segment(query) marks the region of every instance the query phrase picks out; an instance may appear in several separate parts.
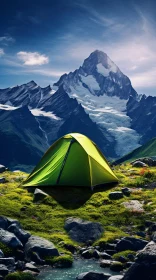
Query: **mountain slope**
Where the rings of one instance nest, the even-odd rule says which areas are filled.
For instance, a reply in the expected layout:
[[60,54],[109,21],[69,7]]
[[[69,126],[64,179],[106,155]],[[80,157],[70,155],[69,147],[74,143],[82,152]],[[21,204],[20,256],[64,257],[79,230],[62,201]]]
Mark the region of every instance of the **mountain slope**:
[[145,144],[131,152],[115,162],[117,164],[123,163],[123,162],[127,161],[129,162],[136,159],[146,157],[156,157],[156,138],[154,138],[152,139]]
[[34,117],[26,106],[23,107],[15,110],[0,110],[0,162],[5,165],[12,169],[20,168],[21,170],[25,170],[30,171],[31,167],[28,166],[34,166],[43,154],[48,147],[45,136],[38,126],[38,123]]
[[137,131],[141,136],[140,141],[141,145],[145,143],[152,138],[156,137],[156,97],[148,96],[143,95],[140,101],[139,101],[132,97],[129,100],[127,104],[127,114],[131,119],[131,127]]

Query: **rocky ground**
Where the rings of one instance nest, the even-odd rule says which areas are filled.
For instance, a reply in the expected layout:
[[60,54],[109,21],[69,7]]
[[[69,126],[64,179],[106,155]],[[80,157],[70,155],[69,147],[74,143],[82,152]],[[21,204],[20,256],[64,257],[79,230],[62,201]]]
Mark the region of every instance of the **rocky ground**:
[[156,166],[148,166],[146,161],[138,164],[134,163],[114,167],[114,170],[119,179],[119,185],[103,190],[97,190],[92,193],[88,193],[86,201],[78,200],[76,204],[65,205],[63,198],[66,194],[65,192],[61,195],[54,198],[37,189],[30,192],[22,187],[22,182],[27,175],[19,171],[13,172],[7,170],[4,166],[0,165],[0,214],[0,279],[13,277],[14,279],[31,278],[38,275],[43,266],[49,265],[53,267],[68,267],[72,266],[74,258],[96,259],[102,268],[108,267],[113,271],[121,275],[111,276],[104,273],[88,272],[78,275],[77,279],[117,280],[121,279],[126,280],[154,280],[156,273],[156,214],[155,210],[156,202],[155,190],[156,186]]

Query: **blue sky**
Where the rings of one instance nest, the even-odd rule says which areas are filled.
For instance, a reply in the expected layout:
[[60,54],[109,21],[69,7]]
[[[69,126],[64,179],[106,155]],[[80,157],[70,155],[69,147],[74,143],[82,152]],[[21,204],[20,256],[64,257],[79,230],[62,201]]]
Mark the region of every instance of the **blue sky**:
[[66,72],[72,71],[79,67],[90,53],[96,49],[106,52],[111,59],[116,63],[123,73],[129,76],[135,89],[140,93],[156,95],[156,56],[155,52],[156,48],[156,0],[126,0],[65,0],[13,0],[2,0],[0,10],[0,88],[12,86],[34,80],[41,86],[51,85],[58,80],[60,76]]

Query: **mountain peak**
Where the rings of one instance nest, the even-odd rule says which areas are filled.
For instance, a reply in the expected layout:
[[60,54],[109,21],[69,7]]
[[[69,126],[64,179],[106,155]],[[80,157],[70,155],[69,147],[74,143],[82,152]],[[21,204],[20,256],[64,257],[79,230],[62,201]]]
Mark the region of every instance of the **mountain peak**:
[[38,85],[34,82],[36,81],[31,80],[31,81],[25,84],[26,85],[30,87],[35,86],[36,86]]

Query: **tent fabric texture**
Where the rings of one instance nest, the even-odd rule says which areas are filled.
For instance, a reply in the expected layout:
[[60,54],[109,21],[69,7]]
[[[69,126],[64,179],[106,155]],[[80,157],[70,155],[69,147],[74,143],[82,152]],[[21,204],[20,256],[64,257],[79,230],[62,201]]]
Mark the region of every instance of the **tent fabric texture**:
[[118,180],[102,153],[98,148],[95,143],[91,141],[88,137],[78,133],[72,133],[64,136],[58,140],[49,148],[35,168],[23,184],[24,187],[47,186],[86,186],[95,187],[93,186],[114,182],[118,182]]

